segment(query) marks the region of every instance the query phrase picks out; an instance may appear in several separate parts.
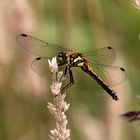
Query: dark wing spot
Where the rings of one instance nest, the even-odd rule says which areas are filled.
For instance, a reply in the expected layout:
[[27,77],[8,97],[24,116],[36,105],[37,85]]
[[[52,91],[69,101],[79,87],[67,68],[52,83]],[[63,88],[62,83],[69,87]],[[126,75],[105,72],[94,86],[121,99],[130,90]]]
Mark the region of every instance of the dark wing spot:
[[109,46],[106,48],[111,49],[113,48]]
[[36,60],[41,60],[41,57],[37,57]]
[[125,71],[125,69],[121,67],[120,70]]
[[26,34],[21,34],[21,36],[25,37],[29,36]]

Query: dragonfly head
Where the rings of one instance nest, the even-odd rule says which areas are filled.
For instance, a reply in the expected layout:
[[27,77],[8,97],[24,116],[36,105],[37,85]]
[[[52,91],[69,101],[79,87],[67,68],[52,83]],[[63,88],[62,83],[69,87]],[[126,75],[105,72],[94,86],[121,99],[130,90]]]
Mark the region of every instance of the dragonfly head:
[[65,64],[67,61],[67,57],[68,57],[66,52],[63,51],[59,53],[57,59],[58,62],[61,66],[61,64]]

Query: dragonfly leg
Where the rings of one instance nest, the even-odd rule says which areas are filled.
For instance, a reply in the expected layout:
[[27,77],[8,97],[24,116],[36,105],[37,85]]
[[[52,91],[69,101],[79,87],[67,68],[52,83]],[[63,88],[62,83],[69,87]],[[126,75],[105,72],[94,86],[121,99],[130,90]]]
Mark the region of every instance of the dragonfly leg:
[[72,71],[69,66],[67,66],[64,73],[64,76],[68,76],[67,72],[69,72],[69,83],[61,89],[61,92],[68,88],[74,84],[74,80],[73,76]]
[[70,69],[69,66],[66,66],[64,73],[64,76],[68,76],[68,70]]
[[68,76],[68,69],[69,69],[67,65],[62,75],[59,80],[61,81],[65,80]]

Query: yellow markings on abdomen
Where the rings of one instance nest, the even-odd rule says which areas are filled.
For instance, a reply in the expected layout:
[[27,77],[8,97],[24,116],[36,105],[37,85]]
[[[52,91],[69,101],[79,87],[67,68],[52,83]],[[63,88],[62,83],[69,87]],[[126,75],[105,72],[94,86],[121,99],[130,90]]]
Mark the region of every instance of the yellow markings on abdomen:
[[90,68],[90,65],[84,65],[84,67],[82,67],[83,72],[84,71],[94,79],[95,79],[100,86],[115,100],[117,100],[115,101],[119,100],[114,90],[110,88],[108,84],[106,83],[99,77],[98,76],[96,73],[95,71],[94,73],[94,71],[91,66]]
[[[95,73],[91,66],[88,65],[88,69],[92,74],[96,75],[99,80],[111,90],[113,90],[110,86],[99,77],[96,73],[96,71]],[[91,74],[91,76],[92,76],[92,75]]]

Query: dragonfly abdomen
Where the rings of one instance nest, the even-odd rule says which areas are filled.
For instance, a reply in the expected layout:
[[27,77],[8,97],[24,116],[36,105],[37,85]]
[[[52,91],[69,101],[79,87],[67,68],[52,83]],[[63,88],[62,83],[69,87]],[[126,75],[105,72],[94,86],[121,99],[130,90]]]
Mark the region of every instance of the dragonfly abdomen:
[[82,66],[84,67],[81,67],[84,72],[85,72],[94,79],[95,79],[98,84],[111,96],[114,100],[119,100],[117,96],[115,91],[112,89],[99,77],[98,76],[92,69],[90,66],[86,65]]

